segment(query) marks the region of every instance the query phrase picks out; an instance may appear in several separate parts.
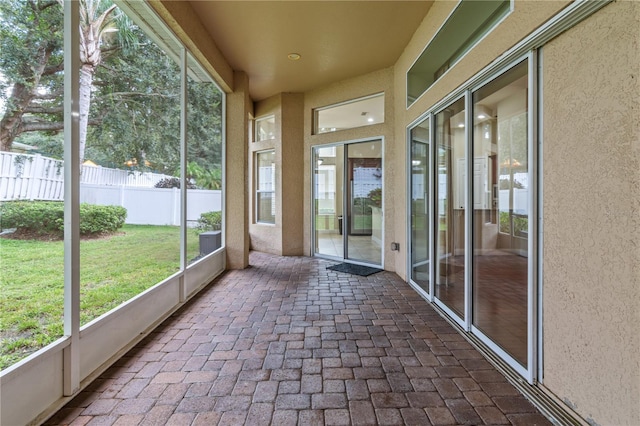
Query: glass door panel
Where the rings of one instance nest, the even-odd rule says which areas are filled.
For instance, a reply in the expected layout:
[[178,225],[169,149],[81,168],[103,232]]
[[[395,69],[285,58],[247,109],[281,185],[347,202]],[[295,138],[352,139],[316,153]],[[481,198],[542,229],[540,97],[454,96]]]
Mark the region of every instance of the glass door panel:
[[313,251],[317,254],[344,259],[343,227],[343,205],[344,193],[343,189],[344,173],[344,146],[339,146],[314,148],[313,153],[314,179],[314,237],[315,246]]
[[523,366],[527,368],[528,302],[528,225],[531,212],[528,205],[530,168],[528,164],[527,117],[528,91],[527,62],[525,61],[480,89],[473,94],[474,138],[473,142],[474,164],[473,195],[473,325]]
[[435,297],[460,318],[464,321],[465,293],[465,191],[466,184],[465,161],[465,118],[464,97],[435,115],[435,141],[437,148],[437,205],[435,229],[436,234],[435,253]]
[[347,169],[345,187],[347,192],[345,233],[346,237],[346,258],[351,260],[379,265],[382,264],[382,141],[370,141],[359,143],[353,143],[345,146],[347,159],[346,164]]
[[411,130],[410,166],[411,170],[410,181],[411,209],[411,242],[411,269],[410,273],[412,281],[429,294],[430,272],[430,225],[429,221],[430,207],[430,143],[430,131],[429,120],[426,119]]

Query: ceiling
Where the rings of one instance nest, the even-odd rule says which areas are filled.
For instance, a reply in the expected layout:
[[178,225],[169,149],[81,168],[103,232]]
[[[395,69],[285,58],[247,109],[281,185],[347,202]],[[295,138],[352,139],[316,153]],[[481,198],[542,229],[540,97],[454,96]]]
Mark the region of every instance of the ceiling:
[[[230,1],[189,0],[190,4],[233,69],[246,72],[249,77],[250,93],[253,100],[258,101],[282,92],[305,92],[327,84],[388,67],[394,64],[431,6],[432,1],[247,1],[240,0]],[[299,60],[288,60],[289,53],[300,54]]]

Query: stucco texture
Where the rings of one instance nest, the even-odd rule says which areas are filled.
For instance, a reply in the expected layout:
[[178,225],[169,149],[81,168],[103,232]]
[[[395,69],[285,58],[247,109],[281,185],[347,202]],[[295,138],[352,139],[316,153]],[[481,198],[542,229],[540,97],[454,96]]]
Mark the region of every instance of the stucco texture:
[[609,5],[585,21],[548,43],[543,49],[543,209],[544,250],[543,256],[544,386],[592,424],[613,425],[640,425],[640,316],[639,276],[640,252],[640,141],[639,74],[640,3],[621,1]]
[[[275,117],[275,138],[257,142],[249,141],[251,178],[249,191],[252,195],[250,202],[251,209],[249,230],[251,239],[251,249],[279,255],[303,255],[303,185],[304,163],[302,159],[304,149],[302,141],[304,137],[303,130],[304,122],[303,118],[304,94],[282,93],[255,104],[256,118],[272,115]],[[270,149],[275,151],[276,174],[275,178],[276,190],[275,224],[266,224],[258,223],[255,216],[255,153]]]
[[225,243],[227,258],[226,266],[230,269],[242,269],[248,266],[249,259],[248,204],[248,178],[246,166],[248,159],[247,137],[248,117],[252,112],[252,103],[249,98],[248,91],[249,82],[246,73],[236,72],[234,76],[235,90],[227,96],[227,115],[225,156],[226,160],[225,175],[225,228],[234,230],[234,232],[225,232]]

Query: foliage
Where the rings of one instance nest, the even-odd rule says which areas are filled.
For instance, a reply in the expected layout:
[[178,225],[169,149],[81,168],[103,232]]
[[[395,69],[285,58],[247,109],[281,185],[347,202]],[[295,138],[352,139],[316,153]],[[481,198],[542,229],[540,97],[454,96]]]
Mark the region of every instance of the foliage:
[[212,211],[208,212],[202,213],[200,217],[197,221],[196,229],[198,233],[203,232],[220,230],[222,225],[222,211]]
[[114,232],[121,228],[124,224],[127,215],[127,211],[124,207],[118,206],[93,205],[84,203],[80,205],[80,222],[79,226],[81,235],[96,235]]
[[523,184],[517,180],[508,178],[501,178],[499,181],[499,188],[500,190],[521,189],[525,189],[525,188]]
[[27,231],[34,232],[38,234],[62,234],[64,225],[64,204],[60,202],[42,202],[20,201],[6,202],[0,206],[0,224],[2,229],[15,228],[21,231]]
[[[0,312],[0,370],[5,368],[59,338],[63,335],[64,245],[63,241],[48,241],[0,239],[3,267],[0,271],[0,280],[2,284],[2,308]],[[178,271],[180,259],[180,228],[172,226],[158,226],[124,225],[120,233],[106,238],[83,240],[80,245],[81,310],[80,315],[81,324],[86,324]],[[198,253],[198,238],[187,240],[189,253]]]
[[[220,168],[206,169],[197,163],[195,162],[187,162],[186,175],[188,179],[195,182],[196,187],[201,189],[218,190],[222,188],[222,174]],[[179,170],[175,170],[175,174],[179,174]]]
[[378,188],[371,190],[368,195],[368,197],[371,201],[371,205],[377,207],[381,207],[382,199],[382,188]]
[[[0,24],[0,44],[3,54],[0,63],[0,73],[4,78],[4,84],[10,91],[2,90],[0,96],[5,96],[7,106],[0,121],[0,141],[2,150],[9,150],[14,139],[23,132],[38,131],[59,131],[63,129],[62,115],[63,77],[63,18],[62,3],[57,1],[30,1],[8,0],[3,3]],[[120,14],[116,13],[116,8],[110,0],[80,0],[80,62],[80,92],[85,96],[80,96],[78,105],[80,118],[80,156],[83,160],[94,75],[103,58],[119,48],[118,41],[125,37],[113,37]]]
[[[64,203],[60,202],[32,201],[13,201],[2,203],[0,207],[0,227],[4,229],[15,228],[19,231],[31,235],[46,235],[61,238],[64,231]],[[84,236],[104,234],[114,232],[123,226],[126,218],[126,209],[119,206],[102,206],[83,203],[80,207],[80,234]]]
[[[164,178],[158,181],[154,186],[156,188],[181,188],[181,180],[175,176],[171,178]],[[196,189],[195,185],[188,181],[187,182],[187,189]]]
[[[52,102],[48,94],[56,92],[62,82],[60,72],[63,62],[62,14],[58,2],[5,0],[0,3],[0,49],[1,53],[0,58],[0,98],[5,101],[6,109],[0,118],[0,141],[2,150],[8,150],[14,137],[26,129],[35,128],[47,128],[53,122],[61,122],[62,108],[52,108]],[[34,115],[29,116],[27,120],[22,120],[25,114],[33,113],[44,109],[53,113],[48,117],[41,119]],[[49,129],[62,128],[54,125]]]
[[[525,236],[528,231],[528,218],[520,216],[513,215],[513,236]],[[511,225],[509,212],[505,211],[501,211],[499,215],[499,228],[500,232],[507,233],[511,233]]]
[[[91,104],[85,156],[104,166],[125,168],[124,163],[134,158],[139,160],[134,170],[150,170],[170,174],[180,166],[180,74],[178,65],[119,10],[115,9],[108,19],[118,24],[118,32],[105,34],[106,44],[100,45],[102,56],[96,67],[91,90]],[[18,141],[38,146],[41,151],[55,158],[62,158],[62,110],[63,102],[62,11],[57,1],[43,1],[5,0],[0,3],[0,77],[0,95],[5,101],[6,111],[0,111],[0,118],[20,119],[30,123],[17,127]],[[213,82],[189,79],[187,85],[188,136],[187,151],[188,159],[208,171],[199,178],[198,186],[212,190],[220,186],[222,130],[222,94]],[[92,7],[96,16],[112,7],[111,0],[83,0],[81,6]],[[18,110],[19,98],[12,93],[11,89],[21,88],[23,108]],[[27,140],[25,134],[38,134],[39,138]]]

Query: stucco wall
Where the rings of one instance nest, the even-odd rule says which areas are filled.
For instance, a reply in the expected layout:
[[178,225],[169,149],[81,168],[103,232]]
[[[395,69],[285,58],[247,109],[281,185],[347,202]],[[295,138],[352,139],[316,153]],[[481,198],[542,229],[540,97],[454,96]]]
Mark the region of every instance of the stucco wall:
[[282,101],[281,105],[282,115],[286,118],[282,128],[280,162],[287,167],[282,167],[281,186],[282,196],[280,202],[282,214],[282,221],[281,225],[282,233],[282,255],[303,255],[303,223],[304,163],[303,159],[304,151],[304,95],[289,93],[281,95]]
[[[275,119],[275,138],[257,142],[249,141],[250,160],[248,169],[250,173],[250,225],[251,249],[281,255],[303,255],[303,179],[304,169],[303,154],[304,94],[283,93],[269,98],[255,104],[255,118],[273,115]],[[275,224],[256,223],[255,210],[255,153],[270,149],[275,150],[276,192]]]
[[[384,138],[383,168],[384,228],[384,269],[395,271],[395,257],[397,253],[389,250],[389,243],[396,240],[397,236],[393,224],[398,213],[402,219],[403,211],[399,207],[395,197],[404,191],[398,188],[404,188],[404,181],[397,181],[397,170],[394,166],[398,155],[393,133],[394,124],[394,97],[392,89],[393,73],[391,67],[355,78],[346,80],[309,92],[305,93],[304,108],[304,248],[304,255],[312,255],[311,212],[311,171],[310,164],[312,147],[326,144]],[[313,118],[313,109],[351,100],[381,92],[385,92],[385,122],[378,124],[316,135],[312,134]]]
[[248,173],[247,169],[248,159],[248,117],[253,111],[253,105],[248,95],[249,81],[247,75],[242,72],[235,72],[234,77],[234,91],[227,96],[226,138],[225,193],[225,229],[234,231],[224,233],[227,257],[227,268],[232,269],[242,269],[248,266],[249,244],[249,226]]
[[609,5],[587,20],[548,43],[543,49],[544,122],[543,126],[544,248],[543,260],[544,322],[544,385],[591,423],[606,425],[640,425],[640,295],[640,158],[640,97],[639,78],[640,2],[621,1]]

